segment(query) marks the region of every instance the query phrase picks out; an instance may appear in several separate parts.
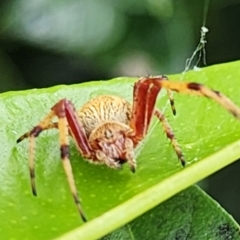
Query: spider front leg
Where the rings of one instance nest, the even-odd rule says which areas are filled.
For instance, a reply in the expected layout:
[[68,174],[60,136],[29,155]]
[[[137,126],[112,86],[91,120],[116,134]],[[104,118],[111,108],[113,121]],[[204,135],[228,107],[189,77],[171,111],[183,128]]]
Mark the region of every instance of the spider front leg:
[[75,183],[69,158],[69,132],[73,138],[76,145],[83,157],[87,158],[91,158],[92,154],[92,150],[88,142],[88,140],[83,127],[74,108],[73,104],[65,99],[63,99],[53,106],[51,112],[35,127],[30,132],[25,134],[16,141],[19,142],[28,136],[30,140],[29,161],[29,166],[31,181],[32,190],[34,195],[36,195],[35,179],[34,166],[34,152],[35,138],[44,130],[51,128],[52,124],[51,121],[53,117],[57,116],[59,120],[57,125],[59,130],[60,136],[60,145],[61,157],[66,176],[76,205],[83,221],[88,221],[82,209],[80,201],[78,195]]
[[174,136],[172,131],[163,114],[157,110],[154,113],[154,108],[156,101],[157,96],[159,92],[162,88],[180,93],[182,93],[194,95],[207,97],[213,99],[229,112],[236,118],[240,120],[240,108],[224,95],[219,92],[215,90],[210,89],[203,85],[198,83],[192,82],[176,82],[168,81],[168,78],[164,76],[155,76],[151,77],[138,79],[140,80],[134,84],[134,94],[133,113],[130,125],[134,130],[136,134],[135,139],[136,144],[143,139],[147,132],[153,113],[157,116],[162,123],[167,136],[170,139],[174,149],[183,165],[185,165],[185,161],[181,151]]
[[[38,134],[43,131],[46,130],[53,129],[55,129],[53,128],[58,129],[58,123],[54,122],[56,123],[49,122],[47,126],[44,127],[43,124],[40,129],[41,129],[39,133]],[[28,132],[27,132],[17,139],[17,143],[21,142],[22,141],[26,138],[29,138],[32,133],[33,130],[32,130]]]
[[[140,79],[139,81],[135,83],[134,88],[133,104],[132,117],[130,123],[131,128],[134,130],[135,134],[134,139],[136,144],[142,140],[146,136],[149,126],[151,120],[154,114],[158,118],[162,125],[167,137],[170,139],[172,146],[183,166],[185,166],[185,162],[186,163],[179,145],[175,136],[172,129],[163,113],[159,110],[155,108],[156,101],[158,94],[161,89],[161,87],[149,81],[144,81]],[[173,99],[170,97],[171,106],[174,114],[176,113]],[[168,79],[163,76],[163,79]],[[168,96],[170,93],[168,90]]]
[[215,101],[228,111],[236,118],[240,120],[240,108],[227,97],[218,91],[209,88],[199,83],[191,82],[178,82],[168,81],[168,77],[158,76],[154,76],[156,77],[143,78],[138,81],[143,83],[151,85],[152,84],[156,87],[161,89],[162,88],[163,88],[180,93],[189,94],[194,95],[201,96],[213,99]]
[[39,135],[42,131],[57,127],[57,123],[51,123],[52,118],[56,115],[54,113],[52,110],[41,122],[30,131],[24,134],[19,138],[17,140],[17,144],[26,138],[29,138],[29,171],[30,175],[32,192],[34,196],[37,196],[36,186],[35,181],[35,177],[34,160],[35,140],[35,138],[39,136]]

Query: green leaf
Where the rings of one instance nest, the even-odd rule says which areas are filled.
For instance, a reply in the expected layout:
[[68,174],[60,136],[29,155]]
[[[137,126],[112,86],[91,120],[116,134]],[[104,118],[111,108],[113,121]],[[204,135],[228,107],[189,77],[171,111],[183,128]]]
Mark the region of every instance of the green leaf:
[[240,232],[239,227],[229,215],[213,200],[209,196],[196,186],[193,186],[178,194],[169,200],[151,210],[123,227],[101,239],[104,240],[118,240],[125,239],[123,240],[138,239],[209,239],[213,240],[240,239]]
[[[240,142],[236,142],[240,136],[238,129],[240,123],[227,112],[209,99],[178,94],[173,95],[176,99],[177,117],[172,116],[165,91],[161,92],[157,105],[160,109],[164,110],[172,126],[179,141],[188,163],[187,167],[183,169],[167,140],[159,123],[155,119],[152,124],[148,135],[137,151],[138,170],[134,175],[126,165],[122,171],[115,171],[106,167],[89,164],[81,158],[73,144],[71,144],[71,160],[77,186],[81,196],[84,209],[88,217],[91,221],[69,235],[79,234],[84,239],[96,239],[125,224],[156,205],[237,159],[240,155]],[[52,130],[42,134],[37,140],[36,155],[36,176],[38,197],[33,197],[29,186],[28,159],[28,141],[16,145],[16,139],[35,125],[47,114],[52,105],[62,98],[67,98],[73,101],[77,109],[89,99],[100,94],[117,94],[132,102],[132,94],[133,84],[137,79],[119,78],[106,82],[94,82],[77,85],[52,87],[47,89],[33,90],[18,92],[10,92],[0,95],[1,127],[1,142],[2,149],[0,175],[1,184],[0,191],[1,217],[6,220],[0,224],[1,238],[48,239],[62,235],[82,224],[72,199],[60,161],[58,131]],[[240,76],[240,61],[235,63],[219,65],[188,73],[184,75],[184,80],[199,82],[207,85],[226,94],[239,105],[238,80]],[[182,79],[183,75],[170,76],[170,79]],[[233,144],[225,148],[228,144]]]

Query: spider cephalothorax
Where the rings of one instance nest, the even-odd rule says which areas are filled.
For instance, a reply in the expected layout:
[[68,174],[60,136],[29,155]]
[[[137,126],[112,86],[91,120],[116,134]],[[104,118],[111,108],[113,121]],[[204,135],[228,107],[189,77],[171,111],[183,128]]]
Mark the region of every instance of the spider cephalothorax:
[[[69,183],[70,188],[82,219],[86,221],[79,199],[76,188],[69,158],[69,134],[73,139],[79,151],[84,158],[94,163],[105,164],[112,168],[119,168],[124,163],[128,163],[133,173],[136,168],[136,161],[134,155],[134,149],[143,139],[147,134],[149,125],[154,114],[158,118],[162,125],[168,139],[169,138],[178,158],[183,166],[185,165],[185,160],[172,130],[167,120],[164,115],[160,110],[155,108],[155,105],[158,93],[163,88],[167,89],[168,94],[173,113],[176,114],[173,98],[170,91],[191,94],[208,97],[213,99],[221,105],[235,117],[240,119],[240,108],[235,105],[230,99],[218,92],[210,89],[198,83],[174,82],[170,81],[164,76],[157,76],[153,77],[141,78],[134,84],[133,99],[133,106],[123,98],[116,96],[100,96],[90,100],[77,113],[71,101],[64,99],[61,100],[53,106],[50,112],[38,125],[18,139],[17,142],[29,137],[30,141],[30,150],[29,165],[32,190],[34,195],[37,195],[35,184],[34,161],[34,146],[35,138],[44,130],[55,128],[59,128],[60,138],[60,147],[62,163]],[[52,123],[52,119],[56,116],[58,117],[58,122]]]

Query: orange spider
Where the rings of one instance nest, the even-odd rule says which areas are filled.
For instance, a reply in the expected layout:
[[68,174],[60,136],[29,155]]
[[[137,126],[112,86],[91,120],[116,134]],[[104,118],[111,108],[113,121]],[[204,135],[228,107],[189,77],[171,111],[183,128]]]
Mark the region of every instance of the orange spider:
[[[221,105],[237,118],[240,119],[240,108],[234,104],[231,100],[217,91],[212,90],[198,83],[174,82],[168,81],[167,76],[155,76],[153,77],[141,78],[135,83],[133,93],[133,106],[123,98],[116,96],[100,96],[90,100],[77,113],[71,101],[63,99],[56,103],[51,109],[50,113],[36,126],[30,131],[21,136],[17,141],[17,143],[29,137],[30,141],[30,147],[29,166],[32,191],[35,196],[37,195],[35,184],[34,159],[34,151],[35,139],[42,131],[53,128],[58,128],[60,135],[60,149],[62,162],[74,200],[83,221],[87,221],[80,202],[75,184],[69,159],[69,134],[73,139],[79,151],[84,158],[94,163],[105,164],[110,167],[116,169],[120,168],[122,164],[128,163],[132,172],[136,171],[136,161],[134,155],[134,150],[139,143],[143,140],[147,133],[151,119],[155,115],[161,123],[166,134],[167,138],[169,138],[178,158],[183,166],[185,165],[185,160],[172,130],[167,120],[161,110],[154,108],[159,91],[163,88],[167,89],[173,112],[175,114],[174,102],[170,91],[208,97],[213,99]],[[56,116],[58,117],[58,123],[52,123],[52,119]]]

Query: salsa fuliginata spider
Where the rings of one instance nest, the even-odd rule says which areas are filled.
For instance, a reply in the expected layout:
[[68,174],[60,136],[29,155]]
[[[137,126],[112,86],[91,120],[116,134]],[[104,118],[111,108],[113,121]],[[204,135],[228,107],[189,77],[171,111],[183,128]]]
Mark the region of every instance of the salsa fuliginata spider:
[[[62,162],[74,200],[83,221],[87,221],[79,199],[75,183],[69,158],[69,135],[73,138],[77,148],[83,157],[93,163],[104,164],[111,168],[118,169],[123,164],[127,162],[132,172],[135,172],[137,164],[134,154],[134,150],[139,143],[144,139],[148,131],[149,125],[153,116],[156,116],[161,123],[165,133],[171,144],[178,158],[183,166],[185,165],[185,160],[180,147],[175,137],[172,129],[163,113],[155,107],[156,100],[159,92],[163,88],[167,89],[168,94],[173,113],[176,114],[171,91],[207,97],[213,99],[234,116],[235,118],[240,119],[240,108],[229,99],[218,91],[212,90],[199,83],[189,82],[191,83],[169,81],[166,76],[154,76],[150,77],[141,78],[135,83],[133,93],[133,104],[120,97],[112,95],[107,95],[99,96],[90,100],[77,112],[72,102],[66,99],[62,99],[54,105],[48,115],[37,125],[30,131],[21,136],[17,141],[17,143],[28,137],[30,141],[30,147],[29,166],[32,191],[34,195],[37,195],[35,184],[34,155],[35,138],[44,130],[55,128],[59,129],[60,139],[60,149]],[[53,123],[52,119],[57,116],[58,122]]]

